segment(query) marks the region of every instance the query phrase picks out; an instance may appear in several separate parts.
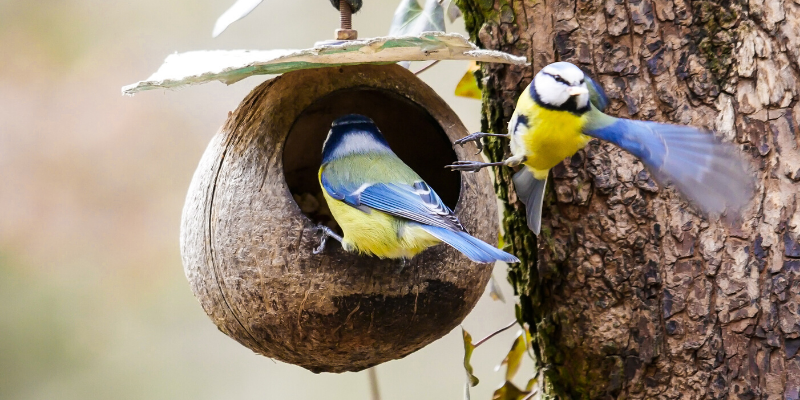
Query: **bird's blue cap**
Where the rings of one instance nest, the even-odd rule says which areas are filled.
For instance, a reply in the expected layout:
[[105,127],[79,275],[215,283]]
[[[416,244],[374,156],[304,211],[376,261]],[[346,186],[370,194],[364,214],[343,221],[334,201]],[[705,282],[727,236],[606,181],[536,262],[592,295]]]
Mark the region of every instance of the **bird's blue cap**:
[[[388,144],[376,125],[373,120],[365,116],[358,114],[350,114],[337,118],[333,123],[323,146],[323,163],[328,162],[345,154],[373,152],[380,151],[390,151]],[[340,148],[344,143],[346,148]]]
[[334,127],[351,124],[370,124],[374,125],[374,121],[368,117],[358,114],[349,114],[344,116],[340,117],[333,121],[332,126]]

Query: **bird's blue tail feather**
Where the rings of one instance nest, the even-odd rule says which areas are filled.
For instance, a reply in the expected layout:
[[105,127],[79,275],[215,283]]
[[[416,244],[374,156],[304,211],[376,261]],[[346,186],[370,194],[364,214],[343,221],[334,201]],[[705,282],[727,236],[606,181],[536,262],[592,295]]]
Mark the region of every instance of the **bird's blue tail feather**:
[[509,263],[519,262],[518,258],[510,254],[496,248],[464,232],[458,232],[438,227],[423,225],[419,225],[429,233],[438,239],[443,241],[462,253],[473,261],[481,263],[492,263],[499,260]]
[[542,180],[536,179],[530,169],[524,167],[512,176],[512,178],[518,198],[525,204],[526,210],[527,224],[529,228],[534,234],[539,235],[541,228],[541,216],[543,204],[543,200],[546,187],[546,179]]

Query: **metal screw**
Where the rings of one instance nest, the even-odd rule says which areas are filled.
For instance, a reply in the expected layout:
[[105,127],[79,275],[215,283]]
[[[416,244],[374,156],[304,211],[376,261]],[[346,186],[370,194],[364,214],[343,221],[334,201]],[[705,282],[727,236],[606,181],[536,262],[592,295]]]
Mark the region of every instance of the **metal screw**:
[[336,29],[336,36],[337,40],[353,40],[357,39],[357,31],[352,29],[352,10],[350,4],[345,0],[339,0],[340,20],[341,29]]
[[339,0],[340,21],[342,30],[352,30],[352,10],[349,4],[346,0]]

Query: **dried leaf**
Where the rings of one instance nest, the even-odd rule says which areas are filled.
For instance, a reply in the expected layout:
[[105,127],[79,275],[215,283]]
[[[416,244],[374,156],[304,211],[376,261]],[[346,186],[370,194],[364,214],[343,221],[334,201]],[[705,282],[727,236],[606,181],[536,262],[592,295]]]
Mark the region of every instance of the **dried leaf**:
[[516,387],[512,382],[506,381],[503,386],[502,386],[495,391],[492,397],[492,400],[521,400],[530,393],[527,391],[523,391]]
[[505,378],[507,381],[511,381],[519,370],[522,358],[526,351],[527,347],[527,332],[524,330],[520,330],[510,350],[498,368],[503,365],[507,366]]
[[466,371],[467,375],[468,382],[470,386],[475,386],[479,383],[479,379],[473,375],[473,369],[470,363],[471,356],[475,348],[472,342],[472,338],[470,334],[462,328],[463,340],[465,353],[464,356],[464,367]]
[[458,83],[455,90],[455,95],[457,96],[477,99],[481,100],[481,91],[478,86],[478,83],[473,73],[479,69],[477,62],[471,62],[467,72],[464,75]]
[[427,0],[425,4],[425,9],[421,8],[417,0],[402,0],[395,12],[389,34],[391,36],[402,36],[417,35],[422,32],[435,31],[445,32],[444,15],[444,10],[438,0]]
[[258,6],[264,0],[237,0],[234,4],[219,17],[216,22],[212,33],[212,37],[216,37],[220,34],[230,25],[234,22],[246,16]]
[[489,294],[492,299],[496,301],[498,300],[505,303],[505,299],[499,284],[493,274],[490,279],[490,292]]
[[171,88],[216,81],[231,84],[253,75],[276,74],[302,69],[370,63],[385,64],[401,61],[462,60],[519,64],[526,65],[526,59],[497,51],[479,49],[458,33],[431,32],[414,37],[384,37],[363,39],[330,44],[320,44],[308,49],[281,49],[262,51],[234,50],[196,51],[170,55],[156,73],[145,80],[123,88],[123,94],[132,94],[140,91],[161,88]]

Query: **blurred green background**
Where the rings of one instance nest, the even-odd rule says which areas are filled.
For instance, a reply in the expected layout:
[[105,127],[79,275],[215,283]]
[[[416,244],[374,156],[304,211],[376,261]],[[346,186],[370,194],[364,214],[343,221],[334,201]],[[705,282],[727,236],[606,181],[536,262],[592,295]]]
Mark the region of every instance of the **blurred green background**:
[[[204,49],[308,48],[317,40],[333,38],[339,16],[326,0],[266,1],[249,16],[233,25],[217,39],[210,38],[214,21],[234,0],[142,0],[131,2],[100,0],[0,0],[0,277],[0,398],[5,399],[369,399],[367,373],[317,374],[256,355],[219,332],[194,299],[183,274],[177,242],[182,204],[193,172],[206,145],[228,114],[251,89],[268,77],[252,77],[229,87],[217,82],[173,91],[150,91],[131,97],[120,96],[120,87],[148,77],[171,52]],[[376,367],[384,399],[462,399],[464,376],[459,329],[411,356]],[[420,76],[456,109],[469,130],[479,130],[480,101],[452,96],[456,84],[467,68],[466,62],[443,62]],[[504,374],[493,370],[508,350],[515,332],[511,330],[477,350],[472,362],[482,383],[472,391],[473,399],[489,399]],[[493,301],[486,295],[463,324],[477,339],[513,320],[513,305]],[[385,35],[398,0],[368,0],[353,22],[361,37]],[[503,266],[494,271],[507,297],[512,298]],[[447,28],[463,33],[462,19]]]

